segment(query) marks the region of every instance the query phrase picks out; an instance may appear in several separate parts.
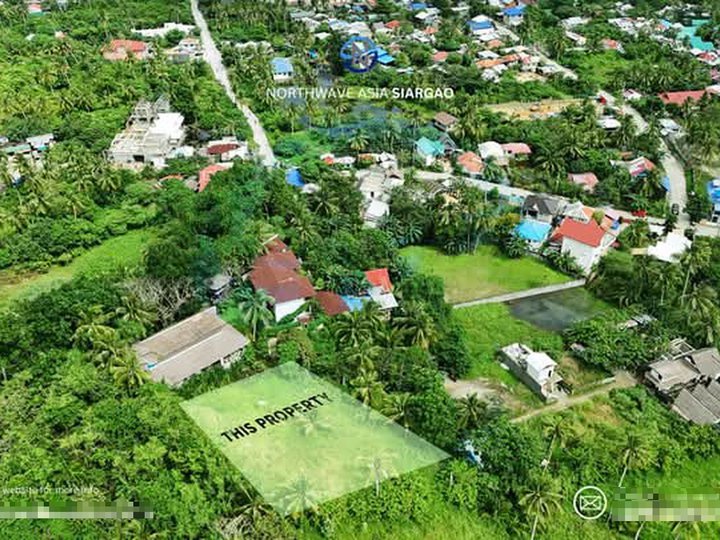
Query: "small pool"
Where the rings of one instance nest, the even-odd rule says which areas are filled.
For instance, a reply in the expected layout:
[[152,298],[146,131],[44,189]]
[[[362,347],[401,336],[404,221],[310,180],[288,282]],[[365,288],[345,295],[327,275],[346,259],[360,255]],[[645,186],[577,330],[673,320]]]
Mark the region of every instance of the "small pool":
[[516,300],[507,303],[513,316],[530,323],[542,329],[557,332],[563,331],[577,321],[588,319],[599,314],[608,309],[608,305],[596,298],[584,288],[576,288],[524,299]]

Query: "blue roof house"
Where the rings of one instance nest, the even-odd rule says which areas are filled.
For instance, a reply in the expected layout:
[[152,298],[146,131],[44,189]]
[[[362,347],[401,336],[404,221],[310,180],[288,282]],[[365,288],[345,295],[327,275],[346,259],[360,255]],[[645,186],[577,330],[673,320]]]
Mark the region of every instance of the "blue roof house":
[[289,58],[279,57],[274,57],[271,61],[274,82],[285,82],[292,79],[294,72],[293,66],[291,61]]
[[712,203],[713,207],[711,218],[712,222],[716,222],[720,221],[720,177],[712,180],[708,181],[707,186],[707,191],[709,199]]
[[529,244],[529,248],[534,251],[539,249],[548,237],[552,229],[552,224],[530,219],[524,219],[515,227],[515,234],[524,240]]
[[423,2],[413,2],[411,3],[410,4],[410,9],[413,11],[421,11],[427,9],[428,5],[427,3]]
[[513,7],[507,8],[503,10],[503,19],[505,23],[511,26],[519,26],[524,21],[525,5],[520,5]]
[[435,162],[436,158],[443,156],[445,152],[445,146],[439,141],[429,139],[426,137],[421,137],[415,144],[415,152],[425,166],[430,166]]
[[472,33],[481,32],[488,30],[493,30],[494,26],[492,21],[488,19],[484,19],[476,20],[468,20],[467,25]]
[[303,180],[299,170],[296,168],[290,168],[286,173],[286,182],[290,185],[294,187],[302,188],[305,184]]
[[384,49],[381,47],[377,47],[375,50],[377,54],[377,62],[381,64],[386,66],[393,63],[395,59]]

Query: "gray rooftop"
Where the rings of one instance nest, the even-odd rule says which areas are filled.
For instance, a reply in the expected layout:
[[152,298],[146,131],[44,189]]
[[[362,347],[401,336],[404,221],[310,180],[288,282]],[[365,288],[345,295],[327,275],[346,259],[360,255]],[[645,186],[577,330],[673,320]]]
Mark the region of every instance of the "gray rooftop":
[[133,345],[141,364],[149,371],[153,380],[166,382],[172,385],[180,384],[186,379],[242,349],[248,344],[248,339],[238,331],[218,317],[215,307],[211,307],[177,323],[146,339]]
[[712,425],[720,422],[720,386],[716,381],[711,381],[707,386],[700,384],[693,388],[692,390],[684,389],[679,393],[672,406],[672,409],[687,420],[700,425]]

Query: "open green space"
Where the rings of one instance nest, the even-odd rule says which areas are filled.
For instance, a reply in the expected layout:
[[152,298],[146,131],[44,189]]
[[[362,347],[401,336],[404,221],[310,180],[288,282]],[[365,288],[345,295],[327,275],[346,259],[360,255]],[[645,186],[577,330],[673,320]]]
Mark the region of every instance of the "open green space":
[[144,248],[153,237],[155,233],[150,228],[131,232],[108,240],[97,246],[90,249],[65,266],[52,266],[46,273],[32,272],[21,273],[11,269],[0,271],[0,305],[7,304],[12,301],[29,298],[58,286],[70,280],[74,277],[86,273],[97,274],[125,267],[131,268],[139,264],[142,259]]
[[572,64],[580,76],[594,85],[601,87],[606,87],[612,82],[613,76],[616,71],[630,66],[632,62],[628,61],[615,51],[606,51],[589,54],[584,51],[581,53],[577,53],[572,56]]
[[199,396],[183,403],[182,408],[200,427],[208,437],[248,479],[269,504],[284,515],[295,514],[351,492],[373,485],[379,490],[379,482],[435,463],[450,456],[297,364],[286,363],[256,375]]
[[570,278],[546,266],[539,261],[529,257],[514,259],[504,256],[497,247],[489,245],[480,245],[475,253],[450,256],[444,254],[432,247],[414,246],[402,249],[401,253],[415,270],[443,277],[445,284],[445,298],[450,303],[458,303],[538,287],[567,282]]
[[552,357],[558,357],[563,348],[562,338],[558,334],[540,329],[527,322],[514,318],[505,304],[486,304],[455,310],[454,315],[464,329],[472,364],[471,370],[466,378],[486,377],[496,379],[508,385],[517,385],[521,384],[510,372],[504,369],[496,359],[497,352],[501,347],[516,342],[521,342],[536,350],[548,352]]

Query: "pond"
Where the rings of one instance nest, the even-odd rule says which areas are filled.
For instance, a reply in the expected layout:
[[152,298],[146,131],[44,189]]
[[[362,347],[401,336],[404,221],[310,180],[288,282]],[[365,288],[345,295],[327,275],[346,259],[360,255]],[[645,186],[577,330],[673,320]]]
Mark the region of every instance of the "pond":
[[507,303],[513,316],[545,330],[560,332],[571,326],[575,322],[591,318],[610,308],[608,305],[595,297],[584,288],[575,288],[539,296],[512,301]]

